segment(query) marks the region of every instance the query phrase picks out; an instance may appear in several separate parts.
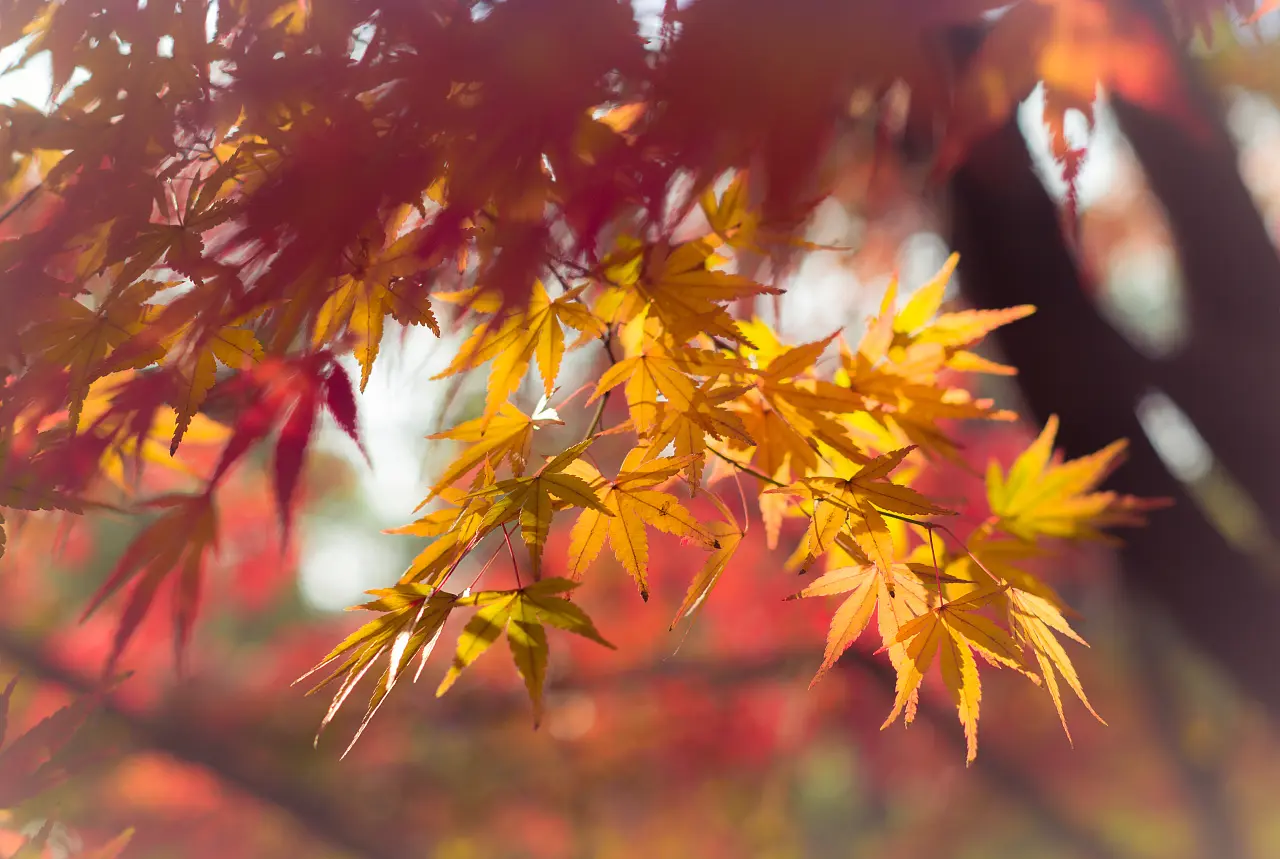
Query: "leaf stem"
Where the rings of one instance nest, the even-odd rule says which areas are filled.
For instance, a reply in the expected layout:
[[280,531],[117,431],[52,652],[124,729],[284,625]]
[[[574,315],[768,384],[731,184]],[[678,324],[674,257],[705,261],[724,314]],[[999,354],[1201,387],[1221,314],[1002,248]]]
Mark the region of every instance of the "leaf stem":
[[481,578],[500,554],[502,548],[500,545],[494,552],[486,563],[482,567],[468,587],[468,592],[473,591]]
[[777,487],[785,487],[787,484],[781,482],[757,470],[752,467],[739,462],[731,458],[711,447],[706,447],[709,451],[719,458],[740,471],[751,475],[764,482]]
[[[997,576],[970,551],[966,543],[962,540],[948,527],[940,523],[931,523],[876,508],[881,515],[921,527],[927,530],[931,533],[935,530],[940,531],[956,542],[974,564],[995,582],[1003,587],[1008,587],[1009,583],[1001,577]],[[935,571],[937,568],[936,557],[935,559]]]
[[[523,587],[518,567],[518,565],[510,539],[509,532],[504,524],[502,531],[507,550],[512,562],[513,571],[518,589],[522,589]],[[535,579],[540,578],[535,572]]]

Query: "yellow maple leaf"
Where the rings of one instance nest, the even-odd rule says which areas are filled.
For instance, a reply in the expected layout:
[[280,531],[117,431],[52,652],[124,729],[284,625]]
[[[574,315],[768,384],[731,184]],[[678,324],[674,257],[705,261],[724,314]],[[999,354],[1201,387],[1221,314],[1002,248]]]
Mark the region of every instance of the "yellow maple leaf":
[[691,617],[704,604],[706,599],[721,577],[746,534],[748,523],[740,524],[717,495],[709,492],[709,496],[723,518],[709,523],[705,527],[715,541],[715,547],[698,574],[692,581],[671,625],[672,630],[681,619]]
[[642,438],[649,436],[659,426],[659,417],[663,407],[658,397],[661,393],[669,407],[688,413],[695,410],[694,402],[697,386],[687,373],[687,364],[673,355],[662,340],[645,332],[645,319],[642,315],[626,325],[621,339],[629,354],[603,373],[587,404],[594,402],[614,388],[625,383],[624,391],[635,431]]
[[731,274],[712,267],[721,262],[711,241],[701,240],[672,245],[664,243],[646,245],[634,240],[619,241],[619,251],[604,261],[604,280],[619,291],[617,319],[625,323],[644,311],[653,314],[676,341],[683,342],[698,334],[717,336],[736,342],[747,342],[741,330],[723,305],[737,300],[763,294],[780,294],[781,290],[760,284],[742,275]]
[[369,262],[339,280],[339,285],[322,306],[316,318],[313,339],[317,345],[333,342],[344,329],[356,337],[355,356],[361,366],[360,391],[366,387],[384,335],[385,320],[388,314],[403,325],[424,325],[439,337],[440,329],[425,289],[412,275],[421,269],[422,263],[412,251],[412,246],[397,250],[401,243],[414,236],[406,236],[386,252],[388,258]]
[[832,554],[833,560],[825,573],[787,600],[848,594],[832,616],[823,661],[810,684],[811,689],[865,631],[874,611],[878,616],[883,649],[889,650],[892,664],[900,670],[906,654],[896,636],[904,624],[926,612],[930,593],[929,583],[938,580],[938,572],[930,567],[903,563],[894,564],[888,576],[878,567],[837,548]]
[[873,459],[847,478],[828,476],[804,477],[801,482],[810,488],[814,495],[842,505],[851,511],[857,509],[862,501],[870,502],[880,509],[908,516],[935,515],[953,515],[953,511],[938,506],[917,491],[890,481],[889,476],[916,447],[911,446],[886,453]]
[[244,369],[263,358],[263,349],[252,331],[242,327],[226,326],[196,337],[187,348],[168,348],[160,363],[177,371],[179,381],[176,408],[177,420],[170,448],[171,453],[175,452],[208,394],[215,384],[218,364],[237,370]]
[[688,466],[690,457],[673,457],[645,460],[645,448],[635,448],[626,456],[615,479],[607,479],[593,466],[582,460],[576,460],[565,469],[565,473],[575,475],[585,481],[601,499],[602,509],[585,508],[570,532],[568,577],[579,580],[607,542],[619,561],[636,582],[643,600],[648,601],[648,541],[646,526],[693,540],[706,549],[717,549],[716,537],[673,496],[656,488]]
[[763,333],[764,348],[748,355],[756,363],[763,365],[744,375],[743,380],[754,387],[750,394],[735,400],[727,406],[738,414],[755,447],[750,460],[774,480],[781,479],[785,467],[792,476],[809,474],[819,470],[820,450],[823,445],[843,459],[856,463],[866,462],[866,458],[858,445],[854,443],[840,417],[865,410],[866,402],[862,395],[845,386],[817,378],[813,372],[815,363],[837,335],[797,346],[782,346],[765,326],[758,322],[749,330]]
[[[492,503],[489,497],[470,497],[461,489],[446,487],[441,494],[452,506],[433,511],[406,526],[390,529],[384,533],[409,535],[430,538],[431,542],[414,558],[400,578],[400,584],[420,583],[433,587],[441,587],[458,564],[483,536],[481,528]],[[493,483],[493,470],[488,462],[484,462],[473,483],[472,489],[481,489]]]
[[1029,541],[1041,536],[1077,539],[1107,540],[1097,529],[1101,525],[1139,521],[1141,512],[1165,504],[1163,500],[1140,500],[1110,492],[1093,491],[1122,460],[1127,443],[1122,439],[1092,454],[1065,462],[1054,456],[1053,446],[1058,427],[1057,415],[1050,417],[1039,436],[1014,462],[1006,477],[996,461],[989,464],[986,477],[988,499],[999,528],[1009,534]]
[[1059,674],[1088,710],[1102,724],[1107,724],[1089,702],[1074,666],[1056,634],[1060,634],[1087,647],[1087,643],[1069,625],[1059,609],[1050,599],[1011,587],[1007,592],[1009,625],[1018,639],[1031,649],[1068,739],[1071,739],[1064,712],[1061,694],[1057,680]]
[[857,552],[867,558],[892,579],[896,551],[892,534],[881,511],[887,511],[903,516],[944,515],[952,512],[934,504],[915,490],[890,482],[887,476],[916,448],[908,447],[881,455],[860,468],[851,477],[819,476],[806,477],[788,486],[767,490],[766,494],[787,494],[807,499],[812,503],[807,531],[797,554],[804,556],[803,567],[835,546],[842,532],[852,537]]
[[469,444],[444,471],[433,487],[424,504],[430,501],[470,471],[485,461],[496,469],[505,459],[516,476],[522,475],[530,452],[534,431],[553,425],[564,425],[554,409],[538,409],[531,415],[527,415],[513,404],[505,401],[487,421],[483,416],[463,423],[449,430],[427,436],[431,440],[449,439]]
[[789,599],[845,594],[849,594],[832,616],[823,662],[809,685],[811,689],[860,636],[868,624],[877,603],[881,579],[876,566],[868,564],[831,569]]
[[[30,327],[23,335],[23,349],[49,367],[69,370],[68,393],[71,426],[78,425],[81,410],[90,385],[105,369],[104,360],[111,352],[141,330],[149,309],[147,302],[164,285],[150,280],[113,288],[93,309],[73,298],[54,296],[48,319]],[[156,354],[147,354],[137,358],[130,366],[141,367],[154,362]]]
[[80,433],[91,430],[108,440],[99,457],[99,470],[119,491],[128,492],[131,484],[128,466],[141,464],[156,465],[192,476],[197,475],[184,460],[175,456],[175,440],[184,436],[188,443],[200,446],[224,443],[231,433],[231,429],[199,413],[184,418],[177,409],[161,405],[150,412],[149,420],[136,411],[116,410],[113,398],[134,375],[131,369],[99,377],[89,387],[84,398],[76,431]]
[[[987,618],[976,613],[998,591],[989,590],[944,603],[902,625],[894,641],[905,645],[905,659],[899,669],[893,708],[882,728],[892,723],[906,708],[936,657],[941,654],[940,665],[943,682],[951,694],[966,735],[968,763],[977,755],[977,730],[981,692],[979,677],[973,651],[978,651],[990,662],[1023,669],[1023,662],[1018,648],[1008,634]],[[913,718],[908,711],[904,719],[908,724]]]
[[575,287],[552,301],[541,281],[534,281],[526,310],[481,323],[461,346],[449,366],[432,379],[440,379],[471,369],[492,359],[485,410],[485,417],[494,416],[523,380],[531,362],[536,358],[547,398],[553,393],[565,348],[564,329],[566,325],[582,332],[579,344],[594,336],[603,336],[605,325],[578,298],[587,286]]
[[677,457],[689,457],[683,473],[692,489],[700,485],[709,438],[718,441],[730,438],[748,446],[753,443],[738,415],[724,408],[723,404],[739,397],[750,388],[744,387],[717,387],[715,379],[708,379],[694,393],[687,408],[681,408],[669,400],[661,404],[658,423],[645,445],[650,458],[656,458],[671,445]]
[[580,456],[595,439],[588,439],[571,447],[548,461],[531,476],[499,481],[469,494],[468,498],[496,497],[494,503],[485,514],[478,531],[482,535],[518,518],[522,537],[529,550],[534,579],[539,577],[542,555],[557,502],[593,510],[612,516],[613,512],[603,505],[595,489],[580,477],[566,472],[567,467]]
[[763,222],[760,210],[751,203],[749,170],[738,170],[722,194],[717,197],[713,187],[706,190],[698,201],[702,211],[713,231],[713,235],[735,249],[762,254],[768,254],[766,246],[782,246],[810,251],[817,250],[844,250],[838,247],[819,245],[799,238],[794,227],[771,227]]
[[344,754],[350,751],[397,682],[406,672],[415,656],[421,660],[414,677],[415,683],[438,639],[444,624],[456,604],[457,596],[428,586],[405,583],[392,588],[367,591],[377,599],[352,608],[380,613],[377,617],[350,634],[315,666],[295,681],[295,685],[345,656],[342,662],[326,677],[307,692],[308,696],[339,678],[343,679],[318,729],[315,740],[317,745],[321,734],[336,715],[354,688],[369,670],[384,654],[389,656],[387,666],[375,687],[367,711]]
[[471,665],[505,633],[514,663],[524,681],[534,709],[534,726],[541,722],[544,689],[549,650],[545,627],[549,625],[582,636],[614,650],[613,645],[601,636],[588,616],[574,603],[559,595],[577,587],[579,583],[561,578],[549,578],[516,590],[480,592],[458,598],[455,605],[479,607],[460,634],[452,665],[437,690],[437,697],[445,694],[465,669]]

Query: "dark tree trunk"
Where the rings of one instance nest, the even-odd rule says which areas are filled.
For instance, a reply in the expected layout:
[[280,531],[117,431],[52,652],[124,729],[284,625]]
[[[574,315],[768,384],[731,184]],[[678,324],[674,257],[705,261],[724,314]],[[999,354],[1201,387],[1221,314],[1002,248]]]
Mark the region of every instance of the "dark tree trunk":
[[[1178,363],[1163,366],[1138,353],[1096,310],[1084,289],[1073,257],[1062,236],[1057,208],[1040,183],[1016,123],[1012,120],[977,145],[951,181],[953,247],[961,254],[960,274],[965,295],[979,307],[999,307],[1026,302],[1038,305],[1039,313],[997,332],[995,343],[1020,370],[1020,382],[1033,417],[1042,423],[1051,412],[1063,416],[1059,443],[1073,457],[1093,451],[1122,436],[1131,440],[1130,458],[1110,482],[1116,489],[1134,494],[1175,498],[1174,508],[1153,513],[1151,527],[1125,533],[1122,553],[1127,585],[1164,609],[1198,649],[1212,658],[1274,717],[1280,719],[1280,674],[1268,667],[1272,654],[1280,652],[1280,592],[1205,519],[1182,485],[1169,474],[1147,440],[1134,412],[1138,399],[1153,386],[1167,389],[1197,420],[1203,404],[1216,402],[1226,384],[1217,374],[1227,371],[1211,353],[1224,338],[1203,336]],[[1272,398],[1262,389],[1229,404],[1232,427],[1258,421],[1243,434],[1280,440],[1272,419]],[[1194,320],[1208,331],[1220,331],[1240,314],[1249,317],[1251,304],[1226,298],[1210,317]],[[1266,473],[1272,458],[1267,446],[1252,451],[1256,470]],[[1259,358],[1278,351],[1253,338]],[[1183,164],[1182,173],[1192,173],[1203,165]],[[1193,373],[1186,369],[1199,361],[1204,369]],[[1170,196],[1169,203],[1192,204]]]
[[1224,125],[1220,100],[1176,41],[1166,5],[1158,0],[1132,0],[1164,35],[1169,53],[1179,59],[1180,86],[1187,96],[1195,127],[1177,123],[1119,98],[1113,99],[1114,112],[1164,210],[1173,236],[1185,283],[1191,328],[1187,346],[1168,359],[1161,385],[1193,421],[1227,472],[1249,493],[1273,531],[1280,520],[1280,459],[1271,452],[1280,439],[1280,401],[1269,394],[1280,379],[1280,258],[1240,173],[1238,155]]

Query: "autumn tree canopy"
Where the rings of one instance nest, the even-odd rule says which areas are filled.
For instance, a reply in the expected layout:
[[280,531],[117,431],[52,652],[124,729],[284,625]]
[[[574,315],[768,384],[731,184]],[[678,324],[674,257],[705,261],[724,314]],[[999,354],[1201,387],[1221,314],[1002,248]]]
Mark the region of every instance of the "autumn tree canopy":
[[[405,326],[468,332],[441,378],[485,373],[488,390],[480,412],[431,437],[457,450],[400,533],[421,541],[421,554],[360,607],[367,622],[322,658],[309,682],[337,684],[326,725],[371,669],[376,678],[361,731],[405,673],[419,674],[451,617],[462,625],[439,695],[503,637],[539,718],[552,640],[566,633],[614,646],[573,598],[611,554],[636,585],[635,613],[649,597],[649,541],[656,532],[678,536],[690,585],[672,627],[695,621],[752,523],[791,555],[780,575],[800,573],[796,597],[839,596],[818,677],[872,624],[898,681],[890,719],[913,719],[921,682],[936,662],[976,755],[981,663],[1025,674],[1064,715],[1064,686],[1089,707],[1069,654],[1068,606],[1026,563],[1064,541],[1097,539],[1157,504],[1099,489],[1123,455],[1124,441],[1072,461],[1055,455],[1056,418],[1012,464],[967,462],[950,429],[959,421],[1013,421],[1014,413],[970,392],[970,376],[1016,372],[980,352],[983,338],[1035,309],[965,310],[947,302],[954,256],[931,282],[904,298],[893,285],[866,328],[793,344],[762,316],[802,257],[832,250],[805,240],[802,229],[838,176],[833,144],[854,103],[885,147],[906,136],[928,138],[939,178],[1041,82],[1055,155],[1070,187],[1083,153],[1065,134],[1066,111],[1089,113],[1099,86],[1195,130],[1151,4],[1126,0],[698,0],[683,9],[668,1],[658,26],[642,29],[631,5],[613,0],[422,0],[220,0],[8,0],[0,6],[0,47],[25,40],[23,61],[48,52],[54,99],[0,111],[1,294],[0,503],[14,519],[31,511],[139,517],[146,523],[84,612],[117,600],[123,609],[106,671],[113,676],[142,617],[167,600],[179,663],[200,610],[203,568],[218,549],[220,491],[230,473],[267,445],[282,539],[287,539],[310,440],[324,415],[360,444],[360,398],[386,341]],[[986,472],[988,517],[965,524],[913,485],[938,460]],[[1243,0],[1168,0],[1166,12],[1187,40],[1204,34],[1217,12],[1262,12]],[[565,355],[583,349],[598,368],[595,382],[572,392],[558,384]],[[162,496],[135,493],[142,472],[171,471]],[[548,559],[549,535],[568,533],[568,556]],[[983,32],[975,51],[955,49],[964,28]]]

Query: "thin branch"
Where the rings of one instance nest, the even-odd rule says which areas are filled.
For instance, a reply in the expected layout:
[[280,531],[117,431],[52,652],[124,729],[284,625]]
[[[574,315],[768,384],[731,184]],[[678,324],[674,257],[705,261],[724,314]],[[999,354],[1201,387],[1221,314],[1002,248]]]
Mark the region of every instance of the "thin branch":
[[[585,442],[594,435],[603,417],[604,410],[610,395],[611,391],[606,391],[601,396],[592,418],[581,440]],[[616,364],[616,358],[611,347],[611,332],[606,332],[602,342],[609,359],[610,366]]]
[[[134,713],[108,702],[104,708],[107,714],[127,729],[140,745],[202,767],[246,793],[285,812],[316,837],[363,859],[401,859],[415,853],[406,840],[383,837],[374,827],[361,827],[343,814],[341,805],[301,785],[270,773],[239,748],[218,737],[216,731],[203,730],[187,716],[172,723],[183,726],[177,730],[159,719]],[[812,652],[783,653],[765,659],[706,662],[699,660],[668,660],[590,680],[583,684],[564,683],[561,688],[601,692],[611,689],[634,689],[643,680],[658,677],[688,677],[719,687],[798,676],[812,667]],[[1063,813],[1037,783],[989,749],[976,759],[972,771],[1034,819],[1042,828],[1090,859],[1120,859],[1120,854]],[[52,661],[12,632],[0,628],[0,654],[18,662],[27,673],[79,693],[96,689],[96,683]],[[467,713],[468,724],[503,721],[510,712],[489,693],[457,696],[444,710]],[[895,681],[890,668],[866,653],[851,649],[839,663],[848,670],[866,673],[891,692]],[[918,711],[920,718],[938,729],[957,751],[964,749],[964,739],[951,715],[922,699]],[[514,693],[507,697],[511,707],[525,705],[523,693]]]
[[30,188],[19,198],[14,202],[2,213],[0,213],[0,224],[1,224],[23,207],[39,192],[45,188],[42,182]]
[[[767,683],[804,676],[814,669],[814,653],[806,649],[779,653],[759,659],[668,659],[577,682],[567,680],[556,685],[561,692],[572,690],[598,694],[639,689],[657,678],[686,678],[702,688],[722,689],[754,683]],[[969,771],[1034,821],[1045,832],[1087,859],[1124,859],[1124,855],[1083,824],[1065,815],[1058,802],[1026,771],[988,746],[975,760]],[[489,690],[456,696],[450,712],[464,714],[469,727],[481,723],[504,724],[513,708],[528,706],[523,689],[500,694]],[[894,693],[896,680],[890,665],[861,650],[849,649],[837,665],[851,682],[858,673],[871,679],[891,697]],[[964,755],[966,740],[954,713],[921,699],[916,717],[936,730],[957,755]]]
[[[1004,579],[995,575],[987,566],[970,551],[965,541],[961,539],[949,528],[941,523],[927,522],[881,509],[877,507],[877,511],[882,515],[891,518],[926,529],[930,534],[930,544],[932,550],[932,532],[936,530],[944,533],[959,545],[972,562],[993,580],[999,584],[1008,587],[1008,582]],[[934,561],[936,571],[937,567],[936,555]]]
[[[1086,827],[1066,816],[1052,797],[1021,768],[988,747],[973,762],[972,771],[990,787],[1028,815],[1046,832],[1088,859],[1123,859],[1123,854]],[[762,660],[739,660],[713,664],[691,660],[667,660],[648,667],[623,672],[588,684],[582,688],[598,691],[605,687],[631,689],[640,687],[644,679],[659,676],[688,676],[710,686],[721,687],[753,681],[768,681],[791,677],[813,668],[813,654],[784,653]],[[838,664],[851,674],[858,672],[870,677],[892,697],[896,683],[894,672],[888,664],[862,651],[849,649]],[[922,698],[917,709],[918,718],[932,726],[960,756],[965,752],[966,741],[954,714]]]
[[[189,712],[170,719],[136,712],[107,699],[100,706],[100,712],[125,730],[137,746],[161,752],[183,762],[203,768],[228,785],[287,814],[307,833],[359,859],[402,859],[423,854],[414,850],[408,839],[390,836],[377,826],[365,825],[352,817],[346,805],[277,770],[263,765],[262,756],[224,738],[218,730],[200,724]],[[51,659],[33,643],[0,626],[0,656],[17,664],[21,672],[79,694],[91,694],[100,687],[96,682]]]

